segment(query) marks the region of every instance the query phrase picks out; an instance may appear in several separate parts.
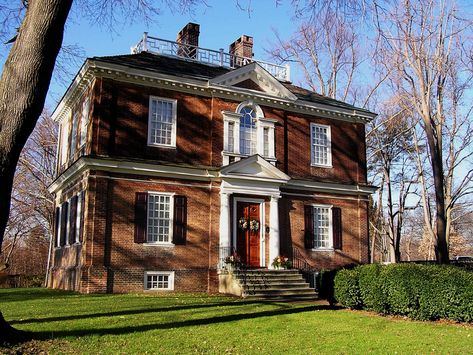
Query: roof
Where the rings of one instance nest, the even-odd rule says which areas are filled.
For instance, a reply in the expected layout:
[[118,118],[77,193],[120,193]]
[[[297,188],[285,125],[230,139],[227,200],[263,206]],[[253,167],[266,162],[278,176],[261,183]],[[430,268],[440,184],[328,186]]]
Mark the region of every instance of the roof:
[[[230,69],[218,66],[205,64],[183,58],[172,57],[163,55],[153,54],[145,52],[135,54],[95,57],[88,59],[114,64],[126,66],[132,68],[147,70],[158,73],[167,74],[195,79],[208,80],[229,72],[236,69]],[[371,114],[375,114],[368,110],[351,105],[347,103],[330,98],[290,83],[280,81],[280,83],[296,96],[299,99],[310,102],[338,107],[346,109],[350,109]]]

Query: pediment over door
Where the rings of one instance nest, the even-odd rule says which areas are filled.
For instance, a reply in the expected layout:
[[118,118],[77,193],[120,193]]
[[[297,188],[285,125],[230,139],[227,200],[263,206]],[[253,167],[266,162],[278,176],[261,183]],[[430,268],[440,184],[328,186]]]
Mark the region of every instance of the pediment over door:
[[270,181],[282,183],[288,182],[291,178],[286,174],[257,154],[231,164],[221,169],[219,175],[223,178],[246,179],[251,179],[263,181]]

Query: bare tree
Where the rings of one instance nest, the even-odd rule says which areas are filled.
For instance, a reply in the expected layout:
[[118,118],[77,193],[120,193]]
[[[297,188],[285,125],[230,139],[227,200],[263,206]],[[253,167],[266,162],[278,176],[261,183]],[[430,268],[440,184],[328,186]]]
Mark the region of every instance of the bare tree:
[[[19,1],[17,17],[13,17],[19,24],[17,32],[10,40],[13,44],[6,60],[0,80],[0,182],[0,202],[0,253],[9,214],[14,174],[21,151],[34,128],[43,108],[57,57],[62,44],[65,24],[71,9],[73,0],[31,0],[29,1]],[[101,15],[103,21],[95,21],[112,25],[117,18],[117,14],[127,14],[125,18],[129,20],[149,18],[150,14],[158,13],[158,8],[153,1],[144,0],[135,2],[115,0],[87,1],[80,2],[79,10],[91,5],[96,11],[90,13]],[[4,339],[13,338],[17,335],[6,323],[1,322],[2,318],[0,313],[0,340]],[[186,10],[192,5],[199,3],[199,0],[183,0],[176,2],[168,0],[163,0],[159,3],[166,6],[184,6]],[[4,17],[0,22],[8,26],[12,22],[6,21]],[[5,5],[5,0],[0,5]]]

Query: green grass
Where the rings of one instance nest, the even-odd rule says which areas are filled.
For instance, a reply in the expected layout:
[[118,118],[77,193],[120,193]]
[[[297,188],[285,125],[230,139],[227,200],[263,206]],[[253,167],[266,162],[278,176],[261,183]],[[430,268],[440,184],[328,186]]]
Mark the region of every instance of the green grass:
[[[202,295],[85,295],[45,289],[0,289],[0,308],[6,319],[16,328],[32,331],[37,340],[18,349],[25,351],[45,350],[51,353],[116,354],[144,353],[171,354],[205,353],[260,354],[383,353],[415,354],[436,353],[464,354],[473,352],[473,326],[447,323],[419,322],[383,317],[361,312],[328,309],[324,305],[247,302],[231,298]],[[9,351],[0,347],[0,353]]]

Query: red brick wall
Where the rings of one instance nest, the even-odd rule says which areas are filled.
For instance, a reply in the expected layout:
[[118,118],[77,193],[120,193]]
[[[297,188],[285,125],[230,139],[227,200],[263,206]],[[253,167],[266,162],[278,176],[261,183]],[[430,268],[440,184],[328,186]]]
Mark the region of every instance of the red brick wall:
[[[91,154],[134,159],[144,159],[157,161],[195,165],[220,167],[222,163],[223,137],[223,120],[222,111],[234,111],[241,101],[237,101],[215,97],[211,98],[162,89],[114,81],[110,79],[96,80],[94,91],[96,95],[95,99],[93,139]],[[265,117],[276,119],[275,145],[278,168],[287,173],[292,177],[322,181],[366,184],[365,132],[363,124],[323,118],[289,112],[261,105]],[[147,146],[149,95],[178,100],[177,111],[177,149],[153,147]],[[310,122],[331,125],[333,168],[311,167],[310,146]]]
[[[307,261],[313,265],[318,269],[331,269],[350,264],[366,263],[369,261],[368,252],[367,207],[367,202],[362,199],[358,200],[352,196],[339,196],[346,199],[335,198],[337,196],[329,197],[323,197],[311,196],[306,197],[292,196],[288,194],[284,194],[280,201],[281,245],[281,252],[287,255],[291,255],[291,250],[292,246],[297,247],[303,254]],[[309,204],[321,204],[332,205],[335,207],[340,207],[342,212],[342,250],[326,251],[314,251],[305,249],[304,242],[304,206]]]

